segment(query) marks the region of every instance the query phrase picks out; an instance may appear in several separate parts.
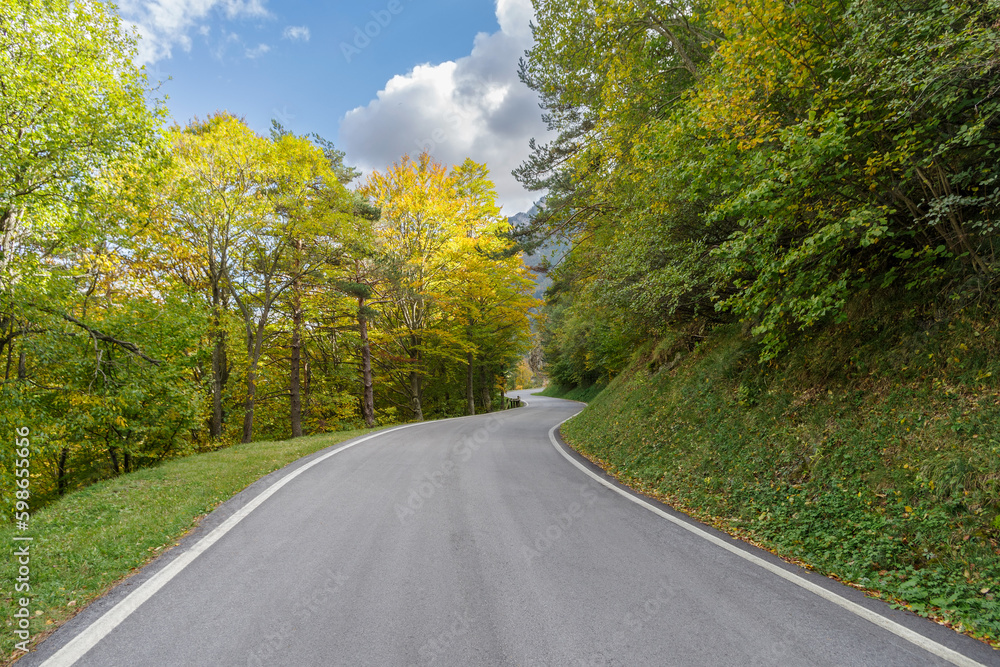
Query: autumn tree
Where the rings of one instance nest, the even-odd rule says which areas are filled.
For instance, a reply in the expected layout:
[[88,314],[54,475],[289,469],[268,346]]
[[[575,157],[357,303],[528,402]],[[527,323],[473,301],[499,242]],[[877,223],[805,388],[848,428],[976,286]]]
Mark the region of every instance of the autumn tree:
[[506,235],[509,225],[496,204],[496,195],[485,166],[469,160],[449,170],[424,154],[415,160],[405,157],[383,174],[375,172],[362,191],[382,209],[376,228],[380,256],[386,277],[380,292],[383,302],[379,319],[387,343],[402,354],[387,354],[387,370],[400,380],[391,390],[405,397],[414,419],[424,418],[424,379],[433,373],[436,397],[442,407],[461,394],[449,392],[457,379],[465,397],[466,411],[475,411],[475,398],[470,402],[477,366],[480,370],[481,401],[488,410],[498,370],[513,362],[528,331],[527,311],[535,305],[520,258],[502,258],[510,242]]
[[457,338],[465,352],[465,400],[467,414],[476,414],[476,385],[479,389],[479,403],[486,412],[492,410],[492,394],[496,380],[525,348],[529,331],[528,312],[540,304],[530,296],[533,284],[520,257],[506,252],[512,245],[507,235],[510,225],[496,204],[496,194],[484,165],[468,160],[452,169],[451,176],[455,195],[461,203],[456,216],[457,230],[445,252],[448,269],[437,287],[437,296],[445,311],[453,314]]
[[359,372],[361,380],[361,409],[364,422],[367,427],[375,426],[374,384],[370,334],[370,326],[377,314],[373,307],[373,299],[378,303],[379,291],[385,279],[380,267],[371,223],[378,221],[381,214],[380,210],[359,196],[355,203],[356,234],[343,249],[342,262],[343,270],[336,285],[337,290],[356,300],[357,307],[355,314],[359,340]]
[[242,440],[251,441],[257,397],[259,364],[264,353],[270,319],[277,303],[286,291],[325,262],[340,237],[342,222],[350,210],[351,201],[326,155],[307,139],[282,132],[273,138],[261,137],[232,116],[221,114],[172,133],[176,171],[167,197],[176,229],[170,234],[182,240],[198,258],[214,320],[212,375],[213,414],[211,432],[214,437],[221,433],[223,388],[227,353],[223,317],[231,302],[242,322],[246,357]]
[[460,204],[452,197],[447,168],[433,161],[426,152],[415,161],[406,156],[384,173],[376,172],[371,175],[362,190],[382,211],[376,230],[381,255],[392,284],[385,297],[391,302],[383,308],[383,321],[388,330],[390,344],[401,353],[397,371],[407,379],[396,390],[403,394],[415,420],[423,420],[422,388],[425,371],[422,363],[425,347],[425,336],[436,315],[434,304],[429,297],[429,291],[434,282],[440,279],[445,268],[442,253],[455,231],[455,218]]
[[59,279],[59,271],[50,271],[59,252],[85,232],[89,219],[84,210],[100,172],[115,162],[146,152],[151,144],[159,110],[145,105],[146,78],[132,63],[136,37],[121,28],[117,16],[102,3],[22,0],[4,0],[0,5],[0,81],[4,82],[0,103],[0,155],[0,358],[11,356],[13,342],[27,324],[19,312],[25,305],[21,295],[35,295],[49,291],[39,280]]
[[[79,251],[86,248],[102,223],[88,210],[101,175],[152,150],[161,109],[146,103],[147,82],[143,72],[133,64],[135,35],[121,26],[116,14],[101,2],[6,0],[0,3],[0,255],[0,363],[4,363],[0,393],[0,435],[9,442],[10,429],[42,418],[48,408],[41,396],[67,395],[59,372],[44,367],[32,354],[40,354],[54,331],[77,340],[90,340],[91,362],[104,344],[126,359],[140,350],[127,331],[110,334],[83,314],[80,304],[81,294],[94,280],[96,270],[78,263]],[[32,439],[38,458],[59,457],[62,447],[58,437]],[[60,417],[78,414],[82,407],[72,405],[69,413],[49,413],[55,423]],[[0,449],[0,468],[7,464],[6,449]],[[8,487],[2,487],[2,501],[9,500]]]
[[[318,247],[309,247],[298,229],[291,250],[293,279],[285,299],[291,322],[291,334],[289,364],[289,410],[292,437],[300,437],[303,433],[303,400],[309,397],[303,390],[303,377],[308,367],[303,355],[305,344],[304,335],[307,301],[324,301],[320,292],[329,288],[332,280],[337,286],[350,285],[348,290],[359,299],[358,326],[364,349],[367,353],[367,321],[364,313],[364,301],[371,292],[361,283],[365,252],[370,243],[370,220],[377,218],[377,211],[356,193],[352,193],[350,205],[353,215],[327,219],[326,243]],[[314,133],[303,137],[323,155],[331,171],[327,176],[333,175],[341,186],[346,186],[359,176],[360,172],[344,163],[345,154],[324,138]],[[367,426],[374,425],[374,411],[371,390],[370,354],[362,353],[362,366],[367,368],[367,381],[363,380],[362,412]],[[276,121],[272,120],[271,140],[277,144],[295,136]],[[325,203],[328,208],[331,204],[341,213],[348,208],[347,202],[341,197]],[[315,214],[315,203],[305,198],[293,199]],[[337,281],[343,271],[339,267],[346,267],[347,281]],[[312,254],[313,269],[304,270]],[[313,314],[318,315],[323,309],[321,305]],[[333,188],[332,182],[324,187]]]

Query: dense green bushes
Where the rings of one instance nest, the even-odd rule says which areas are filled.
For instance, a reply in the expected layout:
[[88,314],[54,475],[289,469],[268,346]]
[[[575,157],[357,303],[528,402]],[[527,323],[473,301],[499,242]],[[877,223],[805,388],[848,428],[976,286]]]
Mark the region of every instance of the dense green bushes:
[[[900,325],[889,310],[855,310],[853,322],[836,327],[802,345],[781,364],[758,365],[759,348],[745,339],[738,326],[728,326],[688,353],[682,341],[669,341],[657,350],[647,345],[628,368],[563,430],[568,440],[585,453],[601,460],[617,475],[710,521],[845,580],[878,591],[920,613],[939,616],[994,643],[1000,635],[1000,415],[1000,362],[994,352],[1000,340],[996,317],[986,312],[941,321],[921,310]],[[684,350],[676,366],[662,360],[676,358],[672,350]]]
[[542,95],[556,140],[539,146],[517,173],[524,184],[549,192],[524,241],[560,234],[575,241],[572,250],[554,273],[547,349],[559,382],[586,383],[621,368],[621,352],[676,327],[737,321],[746,322],[763,361],[776,359],[802,335],[848,319],[847,305],[862,294],[895,285],[948,309],[950,300],[995,297],[997,223],[1000,215],[1000,6],[996,2],[925,0],[806,0],[709,0],[681,5],[610,2],[591,10],[583,0],[537,0],[536,44],[523,65],[523,79]]

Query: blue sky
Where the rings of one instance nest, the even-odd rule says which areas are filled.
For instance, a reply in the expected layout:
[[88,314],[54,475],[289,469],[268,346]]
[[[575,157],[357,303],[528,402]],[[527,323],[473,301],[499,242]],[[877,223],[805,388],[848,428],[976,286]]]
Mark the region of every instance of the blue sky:
[[273,117],[297,133],[317,132],[348,152],[348,162],[365,170],[382,169],[405,153],[415,154],[426,147],[441,162],[452,164],[469,157],[489,165],[507,215],[528,209],[538,194],[525,192],[508,173],[526,157],[528,138],[545,136],[536,96],[516,79],[517,59],[530,44],[531,0],[380,0],[317,2],[268,0],[120,0],[120,14],[142,34],[138,59],[160,81],[173,119],[179,123],[223,109],[245,118],[253,129],[266,133]]

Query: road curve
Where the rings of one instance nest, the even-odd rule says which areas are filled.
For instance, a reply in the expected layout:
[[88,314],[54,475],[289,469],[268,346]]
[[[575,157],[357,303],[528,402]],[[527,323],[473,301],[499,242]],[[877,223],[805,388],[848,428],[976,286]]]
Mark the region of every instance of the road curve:
[[261,665],[641,665],[826,665],[891,666],[1000,664],[1000,655],[982,644],[776,559],[648,500],[649,508],[636,503],[575,454],[564,454],[549,431],[583,407],[576,403],[532,396],[527,407],[496,414],[423,423],[389,431],[320,452],[267,477],[218,509],[184,542],[66,624],[19,663],[26,666]]

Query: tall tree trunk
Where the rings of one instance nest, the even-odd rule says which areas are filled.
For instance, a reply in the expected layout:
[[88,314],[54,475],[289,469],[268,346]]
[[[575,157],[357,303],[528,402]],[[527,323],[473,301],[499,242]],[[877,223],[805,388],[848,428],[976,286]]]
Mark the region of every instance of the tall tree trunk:
[[419,370],[420,366],[421,357],[419,349],[420,339],[415,335],[411,335],[411,346],[410,355],[415,367],[409,374],[410,382],[410,388],[413,416],[417,421],[423,421],[424,418],[422,408],[422,377]]
[[301,359],[301,336],[300,332],[301,322],[301,316],[297,314],[293,317],[293,330],[291,348],[290,398],[290,416],[292,437],[297,438],[303,436],[302,425],[302,406],[300,373]]
[[18,364],[17,377],[19,381],[23,381],[27,379],[26,362],[26,353],[24,350],[20,350],[18,357]]
[[467,354],[467,383],[466,390],[467,412],[468,415],[476,415],[474,395],[474,358],[473,354],[470,350]]
[[13,310],[13,303],[12,299],[13,287],[16,277],[10,274],[10,267],[13,260],[13,251],[19,231],[19,210],[12,208],[8,208],[0,214],[0,332],[5,338],[4,342],[0,343],[0,353],[4,352],[2,346],[7,345],[7,366],[4,379],[9,379],[12,351],[14,344],[14,332],[16,321],[16,315]]
[[358,297],[358,303],[359,307],[358,316],[359,333],[361,340],[362,362],[363,395],[362,410],[366,426],[370,427],[374,426],[374,407],[371,351],[368,330],[368,320],[364,310],[366,300],[362,297]]
[[212,414],[209,426],[209,434],[212,439],[221,437],[224,418],[222,400],[223,391],[226,383],[227,367],[225,332],[222,328],[222,289],[217,280],[212,288],[212,334],[214,341],[212,356],[212,375],[211,379],[212,397]]
[[[250,443],[252,440],[256,393],[256,373],[262,353],[264,336],[269,313],[269,306],[265,305],[255,328],[252,319],[246,319],[246,340],[249,363],[246,382],[246,398],[244,404],[244,417],[242,443]],[[245,317],[247,317],[248,309],[241,305]],[[265,304],[269,303],[269,295],[265,295]]]
[[113,472],[117,477],[120,473],[120,468],[118,459],[117,454],[113,446],[109,445],[107,450],[111,460]]
[[491,372],[487,369],[485,365],[480,365],[480,381],[481,403],[485,412],[492,412],[492,383],[493,377]]
[[6,293],[12,286],[13,280],[9,273],[9,268],[12,262],[14,249],[19,232],[20,210],[9,208],[0,215],[0,293]]
[[256,380],[256,373],[255,369],[250,369],[247,375],[247,393],[244,405],[244,417],[242,437],[242,443],[250,443],[252,440],[253,426],[253,421],[255,406]]
[[303,413],[309,413],[311,402],[311,380],[312,378],[310,360],[308,354],[303,357],[302,370],[303,375],[302,380],[302,409]]
[[[297,438],[302,436],[302,426],[301,415],[302,409],[300,376],[301,354],[301,328],[302,324],[301,291],[300,279],[296,278],[292,288],[293,326],[291,349],[290,396],[290,413],[292,437]],[[299,254],[302,250],[302,242],[300,238],[296,243],[297,252],[295,261],[297,273],[300,265]]]
[[223,415],[222,399],[224,368],[226,362],[224,344],[221,332],[215,331],[216,338],[212,356],[212,376],[211,380],[212,394],[212,414],[210,422],[210,437],[214,439],[220,437],[222,433]]
[[423,415],[421,401],[421,381],[419,373],[415,370],[410,372],[410,381],[411,407],[413,414],[413,418],[418,421],[423,421]]
[[57,470],[57,483],[58,495],[61,496],[65,494],[68,484],[66,467],[69,451],[68,447],[63,447],[60,451]]
[[[8,331],[6,326],[2,326],[0,329],[3,333],[12,336],[6,340],[6,365],[5,369],[4,380],[9,380],[12,366],[12,357],[14,341],[12,335],[13,331]],[[0,319],[0,325],[5,324],[2,317]],[[2,345],[5,343],[0,343],[0,350],[2,350]]]

